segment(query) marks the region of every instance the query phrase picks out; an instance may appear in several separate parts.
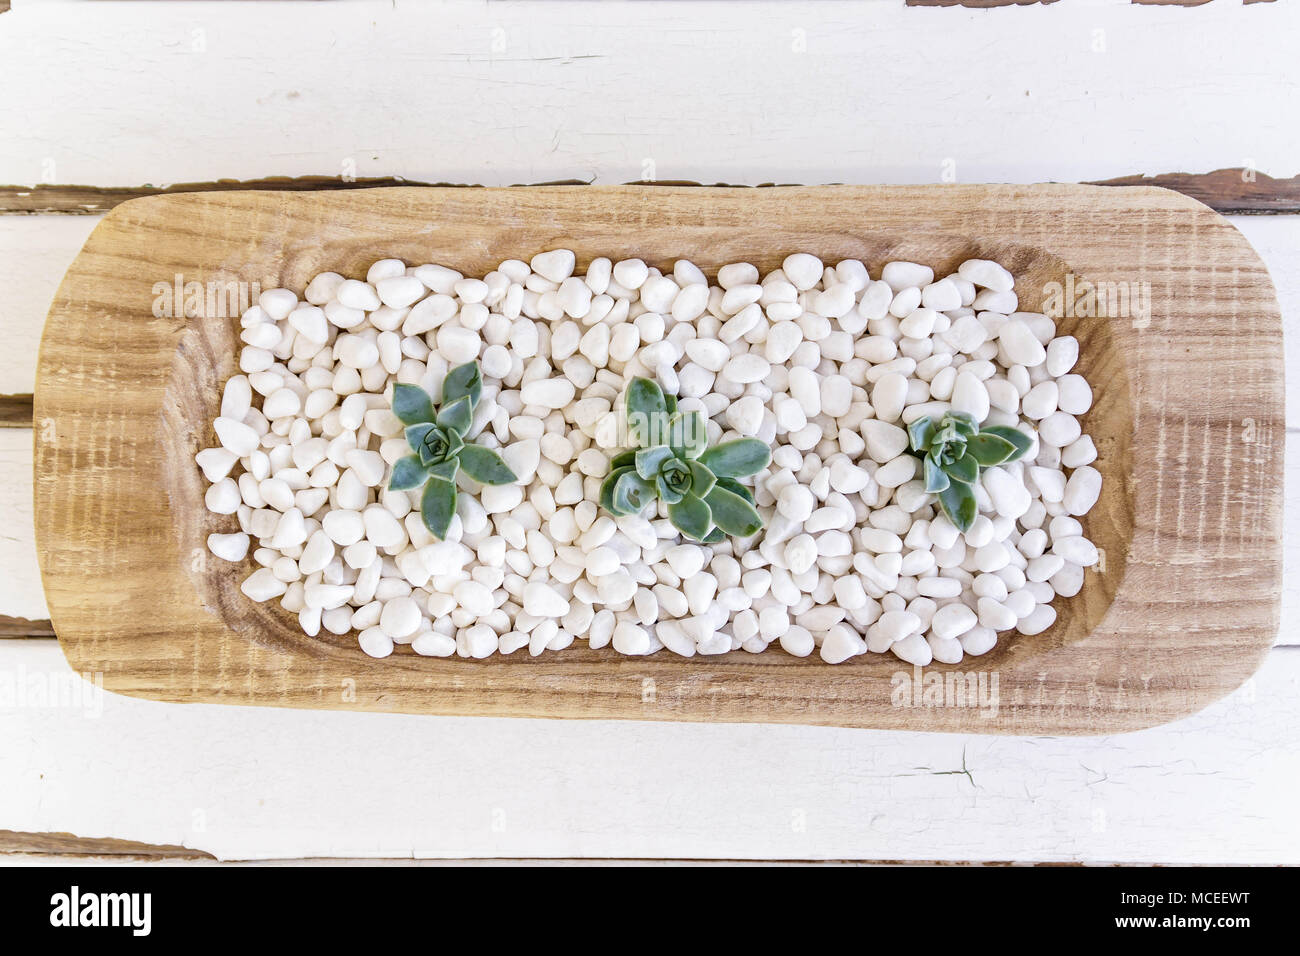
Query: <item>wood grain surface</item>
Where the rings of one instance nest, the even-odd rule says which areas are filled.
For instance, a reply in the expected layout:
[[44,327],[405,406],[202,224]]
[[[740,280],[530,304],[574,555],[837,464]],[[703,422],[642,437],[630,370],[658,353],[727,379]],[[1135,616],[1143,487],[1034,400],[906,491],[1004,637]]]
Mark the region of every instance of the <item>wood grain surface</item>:
[[[419,181],[389,177],[346,178],[320,175],[291,177],[283,176],[246,180],[224,179],[205,182],[175,183],[167,186],[105,187],[72,184],[0,185],[0,215],[102,215],[119,204],[136,198],[183,193],[246,190],[314,191],[332,189],[347,190],[403,186],[482,188],[471,184]],[[1279,179],[1258,171],[1235,167],[1200,173],[1176,172],[1151,175],[1136,174],[1104,180],[1093,180],[1088,184],[1121,186],[1154,185],[1186,194],[1223,214],[1292,214],[1300,212],[1300,176]],[[683,180],[626,182],[622,185],[646,187],[667,186],[709,186],[742,189],[775,187],[794,184],[765,183],[754,185],[720,183],[708,184]],[[589,186],[587,181],[575,180],[520,185],[545,186]]]
[[[37,436],[36,530],[47,598],[56,630],[74,669],[102,672],[107,690],[161,699],[458,714],[780,722],[1008,733],[1100,733],[1160,723],[1194,711],[1238,686],[1258,665],[1278,626],[1283,406],[1280,319],[1271,284],[1255,253],[1230,225],[1198,203],[1159,188],[953,187],[828,187],[741,191],[709,188],[401,189],[305,194],[248,192],[151,198],[119,205],[97,228],[60,288],[42,341],[35,416],[54,425]],[[392,255],[483,272],[501,259],[561,245],[591,256],[636,254],[662,265],[684,255],[709,268],[742,256],[770,268],[796,248],[835,257],[916,258],[947,268],[974,254],[999,258],[1016,273],[1022,305],[1042,300],[1045,283],[1073,276],[1150,285],[1150,318],[1062,318],[1061,328],[1079,337],[1098,401],[1084,423],[1102,450],[1103,498],[1084,524],[1107,558],[1076,599],[1058,602],[1059,624],[1041,637],[1004,639],[992,654],[931,672],[997,675],[1003,705],[992,719],[974,707],[895,707],[890,691],[910,670],[889,656],[834,667],[772,653],[685,661],[662,654],[640,659],[575,649],[551,656],[470,661],[364,657],[351,639],[310,640],[279,607],[250,604],[238,591],[239,571],[205,556],[203,539],[223,524],[201,508],[202,484],[191,455],[209,443],[220,383],[235,369],[235,318],[159,319],[150,313],[157,280],[242,280],[298,287],[323,268],[359,274],[372,259]]]

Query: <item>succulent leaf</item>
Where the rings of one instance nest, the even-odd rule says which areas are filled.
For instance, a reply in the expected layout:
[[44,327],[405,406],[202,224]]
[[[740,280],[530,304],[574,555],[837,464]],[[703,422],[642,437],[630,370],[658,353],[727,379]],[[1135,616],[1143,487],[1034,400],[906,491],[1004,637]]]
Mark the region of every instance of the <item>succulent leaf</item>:
[[1004,461],[1013,461],[1025,455],[1033,445],[1034,439],[1018,429],[1008,426],[992,426],[982,430],[981,434],[988,434],[1004,439],[1012,444],[1015,448],[1015,453]]
[[916,452],[924,452],[928,450],[935,430],[935,426],[931,417],[925,416],[912,423],[908,429],[908,433],[911,449]]
[[693,490],[693,474],[690,468],[691,462],[676,457],[672,457],[664,462],[659,471],[658,475],[672,491],[679,495],[683,495]]
[[599,503],[607,512],[617,515],[622,513],[616,510],[613,495],[614,489],[619,479],[626,473],[636,473],[630,465],[612,469],[602,482],[599,491]]
[[627,409],[629,413],[638,414],[644,414],[665,413],[667,407],[664,392],[657,382],[643,377],[634,377],[627,389]]
[[972,485],[959,482],[951,482],[947,488],[939,493],[939,501],[943,511],[958,530],[964,532],[970,529],[978,513],[976,497]]
[[673,450],[668,445],[657,445],[639,450],[635,452],[635,465],[638,475],[644,479],[651,480],[658,474],[665,463],[673,457]]
[[437,416],[436,423],[443,428],[453,431],[459,436],[463,438],[472,423],[473,409],[473,404],[469,396],[465,395],[441,407]]
[[664,476],[661,474],[655,476],[654,480],[657,493],[660,499],[669,504],[674,504],[680,501],[684,496],[685,492],[674,488],[670,485]]
[[427,468],[428,473],[431,477],[435,477],[454,482],[459,468],[459,459],[454,456],[442,462],[431,465]]
[[670,420],[668,434],[668,443],[678,457],[686,459],[697,459],[707,446],[707,434],[704,417],[696,410],[676,415]]
[[973,457],[981,467],[988,467],[998,465],[1007,461],[1016,453],[1016,446],[1009,441],[989,431],[984,431],[969,439],[967,443],[967,453]]
[[448,372],[443,383],[442,402],[444,406],[464,397],[470,397],[471,413],[480,400],[482,391],[482,378],[478,363],[474,361],[454,367]]
[[979,470],[979,465],[975,458],[969,454],[965,454],[955,461],[943,465],[943,471],[951,480],[970,484],[978,480]]
[[742,497],[724,488],[715,487],[704,499],[710,510],[713,522],[725,533],[739,537],[748,537],[758,532],[762,526],[762,520],[755,507]]
[[929,446],[931,452],[957,442],[964,441],[965,436],[961,433],[955,423],[949,422],[945,419],[941,421],[932,435]]
[[653,380],[636,376],[628,386],[626,397],[627,420],[631,436],[637,445],[644,446],[665,443],[668,418],[667,403],[661,387]]
[[701,542],[709,533],[713,527],[712,513],[708,504],[703,499],[688,493],[680,501],[668,505],[668,517],[672,524],[685,535]]
[[418,455],[410,455],[400,459],[394,464],[388,487],[392,490],[407,490],[419,487],[429,478],[429,471],[421,461]]
[[656,489],[654,483],[641,478],[635,470],[629,469],[623,473],[615,484],[613,492],[614,513],[626,515],[638,514],[650,501],[654,500]]
[[424,446],[424,440],[429,431],[436,427],[431,423],[421,423],[407,426],[404,433],[409,446],[418,454]]
[[455,512],[457,489],[453,482],[440,478],[431,478],[426,485],[421,501],[421,517],[427,529],[440,540],[445,538]]
[[435,414],[429,395],[422,389],[414,385],[398,383],[393,387],[392,412],[406,426],[434,422]]
[[717,477],[743,478],[755,474],[768,466],[771,461],[771,451],[767,445],[755,438],[741,438],[715,446],[705,451],[698,460]]
[[752,490],[730,477],[717,477],[715,486],[724,488],[742,497],[752,505],[756,503]]
[[462,443],[459,437],[454,433],[435,425],[424,431],[418,452],[421,462],[427,466],[436,464],[455,457],[460,448]]
[[950,410],[945,416],[946,421],[953,425],[962,436],[968,438],[976,434],[979,430],[978,421],[970,413]]
[[482,484],[489,485],[506,485],[518,481],[518,477],[497,452],[483,446],[471,444],[465,446],[460,450],[458,458],[460,466],[469,477]]
[[923,461],[923,466],[925,485],[925,492],[930,493],[938,493],[943,491],[951,484],[948,476],[942,469],[931,457],[927,456]]
[[461,436],[455,431],[449,431],[445,433],[448,447],[447,455],[449,458],[458,455],[465,446],[465,443]]
[[717,480],[715,475],[704,465],[697,460],[687,462],[691,475],[691,491],[698,496],[705,497],[715,487]]

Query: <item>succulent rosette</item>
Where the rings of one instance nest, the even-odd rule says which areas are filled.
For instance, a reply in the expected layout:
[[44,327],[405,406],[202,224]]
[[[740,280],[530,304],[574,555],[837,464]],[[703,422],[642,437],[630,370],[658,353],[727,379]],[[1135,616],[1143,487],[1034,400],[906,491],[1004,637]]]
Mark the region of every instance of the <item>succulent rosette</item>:
[[445,538],[456,509],[457,491],[456,478],[459,471],[483,485],[502,485],[514,483],[519,479],[496,451],[479,445],[465,443],[482,391],[481,372],[476,361],[452,368],[444,379],[440,406],[436,410],[428,393],[416,386],[396,383],[393,390],[392,409],[395,416],[406,425],[405,437],[414,454],[399,459],[393,467],[388,488],[395,490],[424,489],[421,501],[421,517],[427,529],[439,539]]
[[722,540],[725,535],[748,537],[762,529],[763,521],[755,507],[753,493],[737,479],[750,477],[766,468],[772,459],[769,447],[755,438],[742,438],[708,448],[704,416],[697,411],[678,412],[675,398],[665,395],[658,384],[646,378],[635,378],[628,386],[626,401],[628,430],[636,446],[615,456],[600,489],[600,504],[613,515],[637,514],[656,499],[666,502],[668,519],[685,537],[711,544]]
[[927,416],[914,421],[907,430],[912,453],[922,458],[925,490],[937,495],[941,509],[955,527],[964,532],[970,528],[979,512],[973,487],[982,469],[1016,460],[1028,452],[1034,442],[1031,437],[1011,426],[991,426],[982,429],[973,415],[950,410],[937,420]]

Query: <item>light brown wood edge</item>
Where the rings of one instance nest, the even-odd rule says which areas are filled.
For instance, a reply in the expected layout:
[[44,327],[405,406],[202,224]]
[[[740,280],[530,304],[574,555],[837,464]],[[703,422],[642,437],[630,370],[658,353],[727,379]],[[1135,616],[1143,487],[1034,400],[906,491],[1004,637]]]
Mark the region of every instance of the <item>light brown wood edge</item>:
[[0,857],[13,854],[27,854],[47,856],[107,857],[157,860],[178,859],[215,860],[214,856],[204,851],[180,846],[160,845],[110,838],[87,838],[64,832],[32,832],[0,830]]
[[[185,183],[162,187],[147,186],[112,188],[78,185],[0,186],[0,215],[43,215],[48,214],[101,215],[125,201],[145,196],[235,190],[303,191],[329,189],[341,190],[397,186],[427,186],[483,188],[472,184],[423,182],[392,177],[367,178],[345,181],[337,177],[305,176]],[[1191,196],[1223,215],[1300,214],[1300,176],[1280,180],[1264,173],[1240,168],[1227,168],[1205,173],[1169,173],[1150,176],[1139,174],[1091,182],[1087,185],[1127,186],[1134,185],[1158,186]],[[655,181],[624,184],[648,186],[701,186],[710,185],[689,181]],[[711,185],[730,188],[773,188],[798,184],[766,183],[755,186],[720,183]],[[519,185],[524,186],[591,185],[581,179]]]
[[32,620],[4,615],[0,615],[0,640],[18,638],[55,638],[55,634],[51,621],[47,620]]

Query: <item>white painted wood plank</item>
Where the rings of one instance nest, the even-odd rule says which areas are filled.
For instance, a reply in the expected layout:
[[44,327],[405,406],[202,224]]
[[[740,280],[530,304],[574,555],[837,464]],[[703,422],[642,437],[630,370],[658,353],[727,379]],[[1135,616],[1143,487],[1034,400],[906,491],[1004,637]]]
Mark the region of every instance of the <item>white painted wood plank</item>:
[[3,517],[3,524],[0,528],[0,615],[37,620],[48,619],[49,613],[41,585],[36,553],[33,513],[32,430],[26,429],[0,428],[0,513]]
[[[110,696],[55,708],[5,697],[0,707],[0,776],[0,827],[187,845],[230,859],[309,856],[408,857],[630,857],[1300,863],[1300,824],[1292,798],[1300,778],[1300,650],[1273,651],[1262,671],[1241,690],[1192,718],[1149,731],[1097,739],[972,737],[783,726],[437,718],[160,704]],[[73,678],[53,642],[11,641],[0,644],[0,681],[34,687]]]
[[[1300,13],[1295,4],[1214,3],[1193,11],[1104,0],[992,10],[908,8],[899,0],[873,3],[642,3],[602,5],[596,17],[590,3],[384,3],[296,4],[84,4],[72,18],[62,4],[19,3],[0,23],[0,62],[23,83],[23,94],[0,102],[0,128],[9,131],[0,164],[0,182],[117,185],[342,172],[498,184],[576,177],[609,183],[647,178],[742,182],[887,182],[1088,180],[1123,175],[1252,165],[1278,177],[1300,171],[1289,104],[1300,94],[1300,74],[1275,67],[1291,60]],[[1152,122],[1171,113],[1186,113],[1187,122]]]
[[0,325],[4,338],[4,355],[0,362],[0,394],[24,394],[33,392],[40,335],[51,303],[66,270],[101,217],[63,216],[0,216],[0,289],[5,290],[0,302]]

